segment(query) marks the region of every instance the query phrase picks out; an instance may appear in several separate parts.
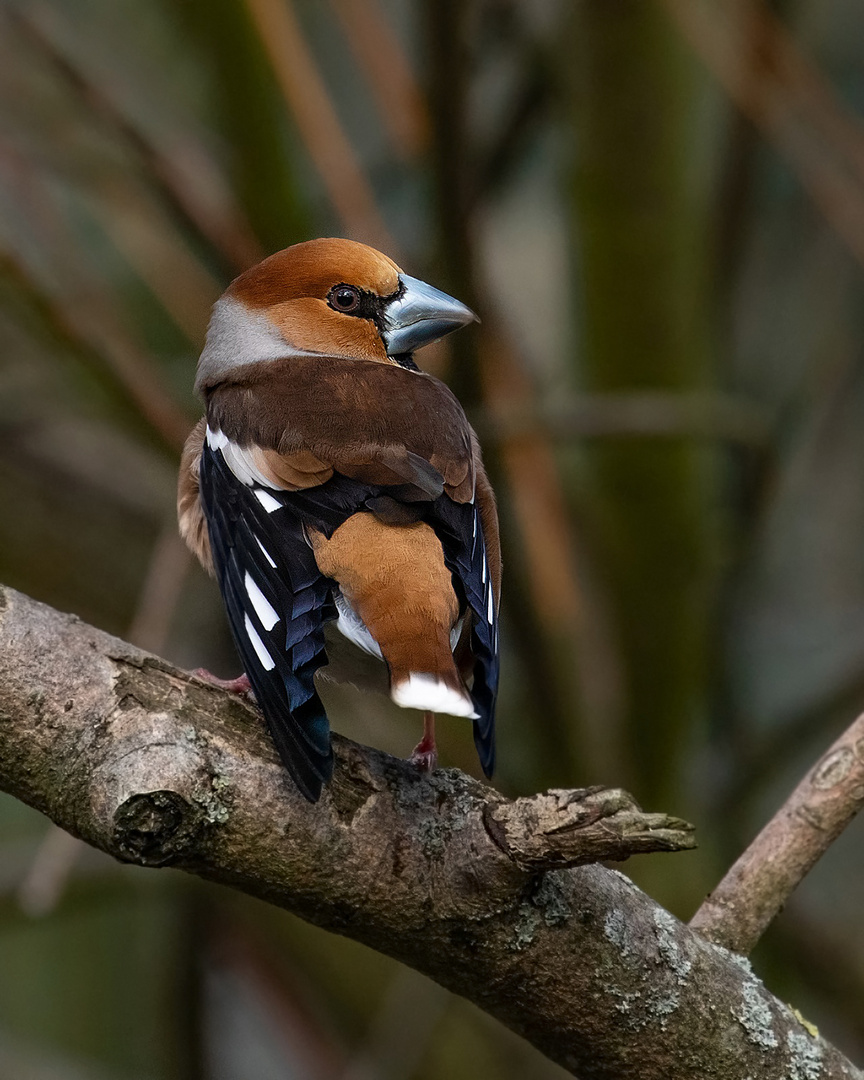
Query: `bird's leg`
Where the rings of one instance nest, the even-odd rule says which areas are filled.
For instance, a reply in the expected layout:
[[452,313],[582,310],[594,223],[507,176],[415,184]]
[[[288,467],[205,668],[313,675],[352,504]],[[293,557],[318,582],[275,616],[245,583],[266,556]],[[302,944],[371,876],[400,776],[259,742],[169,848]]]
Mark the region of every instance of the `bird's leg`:
[[437,766],[437,751],[435,741],[435,714],[427,710],[424,714],[424,732],[421,740],[414,749],[409,761],[423,771],[433,771]]
[[240,695],[250,693],[252,688],[247,675],[244,673],[234,679],[224,680],[212,674],[209,670],[202,668],[192,670],[191,674],[200,679],[227,691]]

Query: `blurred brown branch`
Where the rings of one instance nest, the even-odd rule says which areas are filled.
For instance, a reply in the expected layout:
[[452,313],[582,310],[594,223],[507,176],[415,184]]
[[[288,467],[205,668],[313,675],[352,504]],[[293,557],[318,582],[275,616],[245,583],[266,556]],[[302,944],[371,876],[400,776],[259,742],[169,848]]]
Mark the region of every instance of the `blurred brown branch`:
[[55,910],[73,872],[83,847],[81,840],[50,822],[44,837],[37,847],[32,860],[16,891],[19,904],[22,910],[31,917],[42,917]]
[[864,718],[862,714],[839,738],[801,782],[783,806],[737,861],[695,914],[689,925],[710,940],[745,955],[751,951],[793,891],[864,805]]
[[331,1080],[342,1075],[346,1053],[337,1040],[333,1031],[324,1029],[297,985],[273,953],[272,942],[261,940],[237,919],[216,923],[212,928],[209,944],[217,964],[226,966],[254,988],[278,1029],[280,1039],[284,1041],[286,1053],[303,1061],[304,1074],[315,1080]]
[[205,239],[231,269],[237,272],[260,260],[265,254],[207,149],[187,131],[182,141],[167,148],[159,145],[125,113],[109,89],[101,85],[86,68],[80,65],[58,44],[55,27],[56,13],[46,4],[33,3],[8,9],[9,16],[67,85],[79,96],[92,115],[110,127],[138,156],[146,176],[180,223]]
[[189,551],[178,535],[174,508],[165,522],[155,542],[145,576],[142,581],[134,615],[127,632],[128,639],[138,647],[153,651],[164,652],[184,580],[192,566],[192,559]]
[[453,999],[447,991],[409,968],[399,965],[382,997],[377,1013],[373,1016],[365,1037],[342,1072],[338,1074],[338,1080],[409,1080],[416,1075],[425,1052]]
[[708,439],[719,439],[749,447],[762,447],[769,441],[771,428],[770,419],[765,410],[745,398],[720,393],[668,392],[658,390],[594,394],[587,393],[534,405],[524,403],[481,414],[476,425],[483,438],[509,440],[532,431],[540,430],[557,440],[650,435],[661,437],[687,436]]
[[[558,793],[514,802],[450,769],[420,777],[410,764],[335,737],[336,773],[321,802],[309,806],[292,787],[253,708],[101,632],[5,588],[0,595],[0,785],[84,839],[121,859],[151,866],[171,865],[239,888],[400,959],[475,1002],[574,1073],[607,1080],[638,1073],[642,1080],[677,1080],[748,1075],[757,1080],[779,1080],[818,1063],[822,1080],[860,1080],[862,1074],[769,994],[751,973],[661,909],[620,875],[596,865],[543,872],[568,847],[567,865],[644,849],[611,832],[604,850],[595,841],[622,809],[621,800],[596,791]],[[544,822],[550,806],[559,826],[536,831],[528,869],[510,848],[515,835],[521,852],[535,811]],[[554,859],[536,858],[541,834]],[[595,838],[580,852],[579,829]],[[506,826],[489,831],[489,815]]]
[[659,0],[694,50],[711,70],[731,98],[787,160],[816,205],[858,262],[864,266],[864,125],[842,103],[817,66],[804,55],[778,18],[759,0],[724,0],[712,3],[701,0]]
[[163,379],[146,354],[135,346],[109,312],[99,305],[95,294],[90,296],[96,307],[84,302],[71,302],[64,297],[51,295],[24,261],[15,252],[0,250],[0,274],[7,279],[35,311],[41,323],[60,342],[84,360],[91,368],[96,369],[129,404],[167,447],[176,452],[183,447],[190,425],[190,419],[166,390]]
[[342,128],[312,53],[308,47],[290,0],[244,0],[271,61],[273,70],[304,144],[327,192],[329,199],[351,237],[390,251],[396,248],[377,206],[373,191],[352,147]]
[[389,20],[385,15],[378,0],[329,0],[342,24],[346,38],[371,88],[394,149],[401,158],[409,162],[425,151],[429,142],[429,121],[427,109],[407,56]]

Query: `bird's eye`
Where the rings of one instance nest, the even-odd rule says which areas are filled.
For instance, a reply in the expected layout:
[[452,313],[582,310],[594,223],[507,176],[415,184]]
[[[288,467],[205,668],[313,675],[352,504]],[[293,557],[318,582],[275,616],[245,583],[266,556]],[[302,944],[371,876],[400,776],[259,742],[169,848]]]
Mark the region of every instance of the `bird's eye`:
[[342,285],[338,285],[331,290],[328,298],[332,307],[341,312],[349,313],[354,311],[359,307],[361,300],[360,292],[352,286]]

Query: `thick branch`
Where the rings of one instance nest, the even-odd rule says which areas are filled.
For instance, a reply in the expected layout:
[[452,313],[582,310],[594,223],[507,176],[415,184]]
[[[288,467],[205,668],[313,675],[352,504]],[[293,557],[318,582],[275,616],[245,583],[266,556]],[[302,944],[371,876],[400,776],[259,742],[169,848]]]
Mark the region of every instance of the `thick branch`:
[[405,763],[337,738],[335,778],[318,804],[310,807],[292,788],[253,708],[87,626],[5,589],[0,592],[0,786],[42,810],[63,827],[119,858],[154,866],[169,864],[246,891],[402,960],[478,1004],[584,1080],[638,1076],[643,1080],[728,1080],[732,1075],[774,1080],[784,1077],[861,1078],[861,1074],[768,993],[745,965],[689,930],[614,871],[596,865],[550,870],[541,867],[585,860],[575,835],[584,830],[592,859],[603,832],[616,853],[691,844],[690,834],[672,819],[642,815],[622,793],[590,789],[510,802],[453,769],[422,776]]
[[699,909],[691,921],[691,927],[710,940],[744,955],[751,951],[793,891],[864,805],[864,718],[863,714],[844,732],[800,783],[784,805],[750,845]]

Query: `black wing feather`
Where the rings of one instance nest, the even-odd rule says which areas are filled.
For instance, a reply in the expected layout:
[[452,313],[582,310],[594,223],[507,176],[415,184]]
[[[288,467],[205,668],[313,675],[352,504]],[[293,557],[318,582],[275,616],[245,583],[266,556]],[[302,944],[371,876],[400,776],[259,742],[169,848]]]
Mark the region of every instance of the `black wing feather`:
[[[323,623],[334,614],[329,582],[321,574],[303,534],[302,522],[283,505],[269,513],[252,490],[234,476],[221,454],[205,446],[201,456],[200,485],[202,504],[207,520],[216,571],[234,641],[278,751],[299,789],[311,802],[319,798],[322,785],[332,776],[333,761],[326,713],[314,686],[314,671],[327,662],[324,646]],[[245,583],[247,573],[279,618],[268,630],[252,603]],[[270,661],[269,666],[261,657],[250,634],[250,624]]]
[[476,503],[460,504],[444,496],[434,502],[430,522],[441,540],[445,562],[453,577],[457,592],[471,610],[472,618],[470,645],[475,661],[473,680],[470,693],[477,717],[473,723],[474,742],[486,777],[493,775],[495,760],[495,731],[494,724],[499,675],[498,624],[497,601],[493,588],[480,512]]
[[[280,505],[268,512],[254,492],[233,474],[221,453],[204,444],[201,463],[201,500],[208,524],[214,563],[236,645],[281,757],[304,796],[315,802],[333,767],[327,717],[314,685],[314,673],[327,662],[322,626],[337,615],[332,597],[333,582],[321,575],[304,532],[309,526],[329,536],[351,515],[362,510],[374,511],[381,501],[411,504],[410,519],[427,521],[439,537],[460,603],[470,608],[472,624],[470,644],[475,660],[471,697],[478,716],[474,723],[474,738],[484,773],[492,775],[495,755],[494,720],[499,670],[497,608],[491,581],[480,514],[475,503],[459,504],[445,494],[423,503],[397,486],[374,485],[335,473],[326,483],[299,492],[266,491],[266,496]],[[280,619],[268,630],[259,616],[244,584],[247,573]],[[271,668],[264,665],[248,632],[247,619],[273,664]]]

